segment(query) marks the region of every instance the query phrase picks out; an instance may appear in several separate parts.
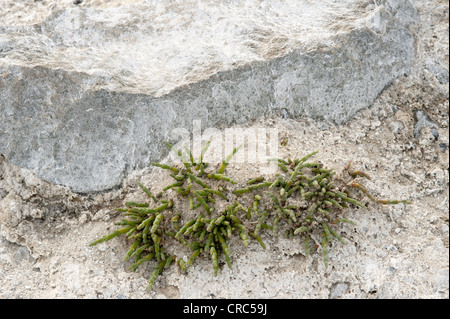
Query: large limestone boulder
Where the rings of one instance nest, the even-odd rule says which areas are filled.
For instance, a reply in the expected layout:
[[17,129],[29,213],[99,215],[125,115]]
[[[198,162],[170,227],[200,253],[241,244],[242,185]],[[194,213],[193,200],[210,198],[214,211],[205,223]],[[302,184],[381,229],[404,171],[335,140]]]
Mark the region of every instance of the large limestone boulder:
[[305,116],[327,120],[341,125],[360,110],[369,106],[384,88],[400,75],[408,74],[414,55],[414,26],[416,11],[409,1],[393,1],[345,0],[258,1],[230,2],[208,0],[196,1],[164,1],[129,1],[127,5],[95,8],[72,7],[54,11],[41,22],[21,25],[0,25],[0,151],[14,164],[30,169],[43,179],[69,187],[76,192],[90,192],[106,190],[117,186],[129,172],[161,158],[166,151],[163,142],[170,140],[170,133],[175,128],[192,129],[193,120],[201,120],[203,127],[222,127],[233,124],[243,124],[263,116]]

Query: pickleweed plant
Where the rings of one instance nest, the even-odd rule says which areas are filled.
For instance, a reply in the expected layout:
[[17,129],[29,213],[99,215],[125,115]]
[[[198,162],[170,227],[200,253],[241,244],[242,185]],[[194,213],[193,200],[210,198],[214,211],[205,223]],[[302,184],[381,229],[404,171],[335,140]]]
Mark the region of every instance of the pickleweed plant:
[[[166,145],[181,158],[181,166],[156,163],[152,165],[168,172],[175,182],[164,187],[162,193],[155,195],[141,183],[137,184],[147,195],[149,200],[145,203],[133,202],[126,202],[124,206],[116,209],[125,217],[115,224],[120,228],[92,242],[90,247],[123,235],[130,244],[123,260],[133,260],[129,270],[135,271],[144,263],[152,261],[155,267],[148,284],[149,290],[159,275],[171,265],[177,265],[184,273],[201,256],[211,259],[214,276],[218,275],[222,258],[230,269],[232,268],[232,256],[229,243],[236,237],[245,247],[249,246],[250,240],[255,240],[264,250],[266,247],[263,240],[264,236],[279,236],[281,229],[288,238],[299,236],[303,239],[305,257],[311,255],[312,247],[321,248],[324,265],[328,266],[328,255],[329,243],[335,239],[345,245],[345,240],[341,237],[339,228],[342,223],[356,224],[344,216],[346,210],[357,208],[367,208],[363,202],[365,197],[377,204],[410,204],[410,201],[377,199],[363,186],[361,179],[371,179],[368,174],[360,170],[350,170],[351,161],[345,166],[340,176],[319,161],[310,161],[318,152],[313,152],[299,159],[273,159],[281,170],[274,176],[263,176],[252,178],[243,185],[238,185],[237,181],[226,174],[226,169],[239,147],[235,148],[222,162],[216,170],[203,160],[211,142],[207,142],[202,149],[197,161],[189,150],[175,150],[171,144]],[[184,259],[171,253],[170,243],[177,241],[190,251],[190,257]],[[189,211],[181,211],[176,207],[175,196],[189,204]],[[318,237],[319,243],[313,243]]]

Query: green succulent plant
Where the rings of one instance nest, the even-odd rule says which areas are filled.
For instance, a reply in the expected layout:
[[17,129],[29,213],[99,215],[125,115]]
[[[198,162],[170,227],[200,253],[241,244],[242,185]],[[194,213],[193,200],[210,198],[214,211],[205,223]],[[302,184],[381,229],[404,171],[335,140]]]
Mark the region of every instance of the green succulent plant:
[[[308,161],[319,152],[313,152],[299,159],[274,159],[281,171],[269,180],[265,177],[255,177],[248,181],[245,187],[239,187],[233,178],[225,174],[228,164],[239,149],[235,148],[222,162],[215,172],[210,165],[204,162],[204,157],[211,142],[207,142],[203,148],[197,162],[189,150],[175,150],[171,144],[166,145],[182,159],[182,167],[158,163],[151,164],[168,172],[175,182],[166,186],[162,194],[154,195],[142,184],[137,185],[148,195],[149,203],[126,202],[124,207],[116,209],[126,217],[115,225],[122,227],[92,242],[90,247],[120,236],[125,236],[131,244],[123,260],[134,260],[129,270],[136,271],[141,264],[151,261],[156,262],[156,266],[149,280],[148,288],[150,289],[159,275],[172,264],[178,265],[182,271],[186,271],[201,255],[211,259],[214,276],[218,276],[220,261],[222,256],[230,270],[233,264],[228,242],[237,236],[244,246],[249,246],[249,238],[257,241],[261,247],[266,249],[262,237],[267,235],[278,236],[282,226],[287,237],[299,236],[303,239],[306,258],[310,255],[313,235],[318,235],[321,240],[320,245],[325,267],[328,267],[328,247],[330,242],[335,239],[345,245],[344,239],[339,234],[339,224],[354,222],[343,217],[344,210],[353,207],[366,208],[364,204],[353,195],[355,190],[377,203],[386,204],[411,203],[403,200],[376,200],[358,179],[371,177],[361,170],[350,171],[350,161],[344,169],[345,178],[336,178],[336,172],[319,162]],[[176,240],[192,251],[188,260],[170,254],[169,239]],[[166,193],[171,188],[177,196],[189,203],[190,215],[185,212],[174,213],[175,205],[174,200]],[[223,210],[217,209],[216,200],[223,200],[233,204],[227,204]],[[246,202],[250,203],[248,207],[244,206]]]

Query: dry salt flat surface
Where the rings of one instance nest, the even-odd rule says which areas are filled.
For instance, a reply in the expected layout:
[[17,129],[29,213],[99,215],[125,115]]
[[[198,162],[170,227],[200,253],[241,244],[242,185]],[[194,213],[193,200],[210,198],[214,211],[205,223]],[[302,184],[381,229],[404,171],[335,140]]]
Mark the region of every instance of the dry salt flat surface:
[[[347,244],[333,243],[329,250],[329,267],[325,268],[319,251],[306,259],[301,241],[263,236],[268,249],[264,250],[254,241],[247,249],[238,242],[230,244],[233,270],[222,266],[217,277],[213,276],[211,262],[207,259],[198,259],[186,274],[171,266],[157,280],[151,291],[145,289],[154,265],[150,264],[133,273],[122,260],[128,244],[118,238],[95,247],[88,247],[89,243],[114,229],[113,223],[122,217],[113,210],[127,200],[144,200],[143,194],[135,184],[140,181],[155,191],[170,180],[157,169],[148,168],[130,173],[121,186],[113,190],[87,195],[74,193],[69,188],[44,181],[29,170],[12,165],[4,156],[0,158],[0,298],[305,298],[395,298],[425,298],[440,299],[449,297],[449,271],[448,110],[448,1],[414,1],[420,15],[421,26],[416,35],[417,65],[410,76],[399,78],[386,88],[369,108],[360,111],[348,122],[338,125],[330,122],[300,118],[271,117],[254,121],[245,128],[277,128],[280,140],[287,141],[280,149],[280,156],[299,156],[318,150],[316,158],[338,172],[351,160],[354,166],[366,170],[373,179],[364,183],[376,197],[412,200],[412,205],[369,206],[367,210],[346,210],[345,216],[357,224],[343,226],[341,230]],[[13,6],[1,1],[2,22],[20,19],[26,23],[37,22],[41,17],[20,13],[38,7],[43,16],[51,12],[49,2],[15,1]],[[254,165],[230,164],[229,173],[241,182],[260,173]],[[84,1],[84,6],[103,6],[107,1]],[[72,6],[72,1],[52,1],[53,6]]]

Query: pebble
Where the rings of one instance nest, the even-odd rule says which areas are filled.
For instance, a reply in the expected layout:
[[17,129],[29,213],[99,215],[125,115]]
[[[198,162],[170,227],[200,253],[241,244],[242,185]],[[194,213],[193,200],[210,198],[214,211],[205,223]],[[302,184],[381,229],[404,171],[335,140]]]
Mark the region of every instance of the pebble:
[[398,121],[394,121],[390,123],[389,126],[390,129],[394,135],[398,135],[404,128],[404,124],[402,122]]
[[104,245],[100,244],[101,245],[97,245],[97,249],[102,252],[105,252],[107,247],[108,246]]
[[444,143],[440,143],[439,146],[444,153],[447,149],[448,147],[448,145]]
[[88,217],[90,214],[91,213],[84,211],[86,212],[82,212],[80,218],[79,216],[79,220],[78,220],[80,224],[83,224],[88,221]]
[[421,110],[419,110],[415,113],[416,123],[414,127],[414,138],[418,138],[421,132],[424,127],[431,127],[436,128],[437,124],[431,120],[427,114]]
[[434,135],[435,140],[438,140],[439,136],[439,135],[438,131],[434,128],[433,127],[431,134],[432,132],[433,137]]
[[347,292],[349,287],[349,284],[344,282],[341,282],[333,284],[333,286],[330,290],[329,298],[331,299],[335,299],[339,298]]
[[26,247],[21,247],[16,250],[15,258],[16,262],[20,263],[23,261],[30,261],[32,260],[32,256],[31,255]]
[[1,200],[7,196],[8,194],[6,191],[6,190],[0,188],[0,200]]
[[449,226],[445,224],[443,224],[442,226],[441,224],[440,231],[443,235],[448,235],[449,233]]

